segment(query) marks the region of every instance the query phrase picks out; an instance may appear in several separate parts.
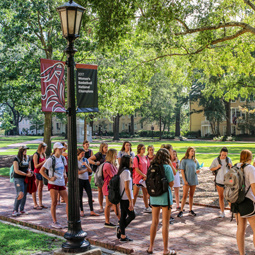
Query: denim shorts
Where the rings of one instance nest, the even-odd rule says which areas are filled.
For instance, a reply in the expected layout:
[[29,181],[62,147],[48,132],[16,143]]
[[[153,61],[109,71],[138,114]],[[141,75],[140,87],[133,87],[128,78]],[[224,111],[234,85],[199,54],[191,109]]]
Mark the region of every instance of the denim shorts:
[[42,181],[43,179],[42,175],[39,173],[35,173],[36,177],[37,180]]

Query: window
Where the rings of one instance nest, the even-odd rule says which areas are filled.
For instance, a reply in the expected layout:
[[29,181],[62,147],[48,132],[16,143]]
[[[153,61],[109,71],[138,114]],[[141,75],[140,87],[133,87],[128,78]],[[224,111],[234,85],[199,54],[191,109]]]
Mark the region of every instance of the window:
[[125,130],[125,124],[123,122],[122,126],[122,130]]
[[134,128],[136,131],[137,127],[137,124],[134,124]]
[[143,122],[141,122],[141,129],[143,129]]
[[56,126],[57,130],[60,130],[60,123],[56,123]]

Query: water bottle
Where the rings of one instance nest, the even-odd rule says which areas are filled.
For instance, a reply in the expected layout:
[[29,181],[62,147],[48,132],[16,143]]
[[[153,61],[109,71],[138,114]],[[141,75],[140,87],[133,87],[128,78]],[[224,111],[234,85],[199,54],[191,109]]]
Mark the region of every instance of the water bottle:
[[[86,160],[84,156],[82,161],[85,162],[86,162]],[[84,165],[82,165],[82,168],[86,168],[86,166]]]

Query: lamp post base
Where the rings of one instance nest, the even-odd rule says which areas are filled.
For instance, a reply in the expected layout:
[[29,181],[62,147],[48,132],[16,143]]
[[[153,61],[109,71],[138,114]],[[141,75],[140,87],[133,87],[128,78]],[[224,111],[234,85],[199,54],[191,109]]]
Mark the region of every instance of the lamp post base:
[[84,252],[72,253],[67,253],[62,251],[62,249],[55,250],[53,254],[54,255],[75,255],[73,254],[80,255],[102,255],[102,252],[100,248],[98,247],[96,247],[92,246],[90,250]]
[[90,243],[86,240],[83,239],[87,236],[87,235],[88,234],[81,229],[80,230],[75,232],[73,231],[69,231],[65,233],[64,237],[67,241],[66,242],[62,244],[62,251],[68,253],[78,253],[86,251],[90,249]]
[[62,251],[65,253],[79,253],[87,251],[91,248],[90,243],[86,240],[84,240],[80,242],[75,242],[71,241],[73,242],[68,241],[62,244]]

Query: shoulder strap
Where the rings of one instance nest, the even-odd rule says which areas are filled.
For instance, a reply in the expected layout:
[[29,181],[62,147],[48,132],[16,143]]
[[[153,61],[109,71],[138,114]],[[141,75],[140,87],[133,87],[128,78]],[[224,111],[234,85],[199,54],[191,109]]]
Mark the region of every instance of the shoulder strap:
[[54,155],[50,158],[52,158],[52,162],[53,176],[54,176],[55,169],[55,165],[56,159]]
[[134,156],[137,158],[138,164],[139,166],[139,156],[138,155]]
[[89,149],[89,157],[91,157],[92,151],[93,150]]
[[217,159],[219,164],[222,165],[220,158],[220,156],[218,156]]
[[64,158],[65,160],[64,156],[61,155],[61,158],[64,166],[65,168],[65,163]]
[[38,165],[39,163],[40,155],[36,150],[36,153],[38,157]]

